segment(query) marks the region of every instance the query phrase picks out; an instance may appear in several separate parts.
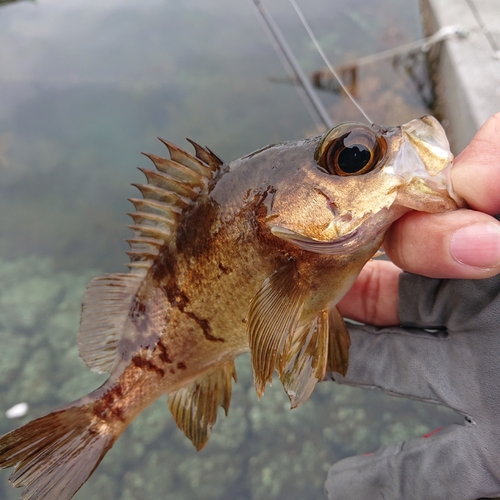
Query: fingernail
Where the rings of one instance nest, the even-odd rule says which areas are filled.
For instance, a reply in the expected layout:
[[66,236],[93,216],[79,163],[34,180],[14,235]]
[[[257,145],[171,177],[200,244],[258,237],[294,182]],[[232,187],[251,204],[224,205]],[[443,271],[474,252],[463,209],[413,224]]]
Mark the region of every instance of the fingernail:
[[454,259],[463,265],[480,268],[493,268],[500,264],[500,227],[494,223],[476,223],[462,228],[456,231],[451,240],[451,252]]

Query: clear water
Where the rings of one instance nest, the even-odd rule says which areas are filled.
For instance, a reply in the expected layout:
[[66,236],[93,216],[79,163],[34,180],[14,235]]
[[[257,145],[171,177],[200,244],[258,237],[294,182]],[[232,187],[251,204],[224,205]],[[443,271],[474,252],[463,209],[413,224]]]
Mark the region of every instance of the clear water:
[[[0,6],[0,283],[0,430],[1,434],[97,387],[104,379],[89,371],[77,355],[76,340],[80,303],[85,284],[95,275],[124,270],[129,204],[125,198],[137,195],[130,183],[143,181],[135,166],[149,166],[139,151],[166,154],[157,135],[185,147],[185,136],[208,146],[227,161],[273,142],[316,134],[315,126],[292,86],[269,81],[285,75],[249,0],[133,0],[40,0]],[[375,449],[382,445],[427,432],[455,418],[438,408],[326,383],[320,385],[309,402],[291,412],[279,382],[257,403],[247,356],[238,360],[238,373],[229,418],[220,417],[207,447],[198,454],[173,423],[163,399],[150,407],[133,423],[75,498],[84,499],[128,500],[145,498],[270,500],[290,498],[323,499],[322,485],[328,468],[338,458]],[[326,52],[337,65],[421,37],[417,0],[342,0],[329,3],[313,0],[301,3]],[[388,62],[360,70],[357,97],[378,123],[396,124],[426,113],[425,105],[407,77]],[[305,69],[311,71],[322,65],[287,1],[266,2]],[[322,92],[321,96],[336,122],[361,118],[345,98]],[[22,401],[29,403],[29,415],[17,421],[4,418],[5,410]],[[21,495],[7,483],[8,470],[0,473],[0,498],[11,500]]]

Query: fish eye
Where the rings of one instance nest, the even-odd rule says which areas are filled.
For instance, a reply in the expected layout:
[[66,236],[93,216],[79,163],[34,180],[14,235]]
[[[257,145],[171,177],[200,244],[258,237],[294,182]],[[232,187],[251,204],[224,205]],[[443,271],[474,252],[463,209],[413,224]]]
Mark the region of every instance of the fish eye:
[[372,128],[361,123],[353,122],[346,122],[333,128],[324,136],[315,153],[315,159],[318,165],[329,173],[341,176],[351,176],[364,174],[374,169],[386,155],[387,145],[384,138],[376,134]]

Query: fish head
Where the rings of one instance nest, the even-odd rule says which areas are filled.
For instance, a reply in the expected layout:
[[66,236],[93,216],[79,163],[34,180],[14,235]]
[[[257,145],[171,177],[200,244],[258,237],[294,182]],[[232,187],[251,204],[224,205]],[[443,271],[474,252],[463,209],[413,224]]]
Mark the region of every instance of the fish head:
[[464,204],[453,192],[450,174],[453,158],[445,132],[437,120],[431,116],[425,116],[397,127],[368,126],[358,122],[345,122],[331,129],[323,137],[318,137],[313,158],[304,158],[277,186],[265,223],[273,235],[289,241],[303,250],[323,254],[343,254],[355,251],[380,238],[394,221],[410,210],[435,213],[455,209]]

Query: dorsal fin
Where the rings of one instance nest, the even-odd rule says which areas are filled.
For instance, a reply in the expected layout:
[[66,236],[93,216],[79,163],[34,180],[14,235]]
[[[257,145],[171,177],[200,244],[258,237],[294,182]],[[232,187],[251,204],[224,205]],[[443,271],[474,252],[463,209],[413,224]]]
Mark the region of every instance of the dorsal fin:
[[116,350],[126,322],[132,301],[141,283],[143,275],[160,252],[162,246],[169,243],[176,231],[185,210],[196,202],[197,198],[207,192],[212,178],[222,164],[221,160],[209,150],[191,141],[196,151],[196,157],[167,142],[160,139],[169,149],[171,159],[166,159],[153,155],[146,155],[154,164],[158,170],[140,169],[146,176],[147,184],[136,185],[143,195],[143,199],[129,199],[135,206],[136,211],[129,214],[135,223],[129,226],[134,232],[134,236],[127,240],[131,248],[127,253],[132,261],[128,264],[132,274],[114,274],[94,279],[88,287],[84,297],[78,341],[81,356],[89,367],[98,372],[110,372],[116,359]]
[[219,405],[223,407],[227,416],[231,397],[232,385],[231,379],[237,380],[234,361],[229,361],[208,374],[192,382],[187,386],[169,394],[168,406],[178,426],[192,442],[198,451],[203,448],[209,439],[212,427],[216,420]]
[[128,265],[132,272],[140,274],[147,270],[163,245],[169,243],[175,234],[180,221],[186,208],[194,204],[197,198],[208,191],[209,183],[222,164],[221,160],[207,148],[202,147],[188,139],[195,149],[195,157],[165,140],[159,139],[167,146],[171,159],[165,159],[155,155],[143,153],[155,164],[156,170],[152,170],[140,168],[147,180],[147,184],[132,184],[141,191],[143,199],[130,198],[135,207],[136,211],[129,214],[135,222],[130,227],[134,232],[134,237],[127,240],[131,247],[128,253],[131,261]]
[[83,299],[80,326],[78,334],[78,343],[80,355],[88,366],[94,371],[101,373],[110,372],[116,359],[116,350],[123,333],[124,325],[127,319],[132,301],[142,280],[141,276],[130,274],[110,274],[105,276],[93,279],[87,288]]

